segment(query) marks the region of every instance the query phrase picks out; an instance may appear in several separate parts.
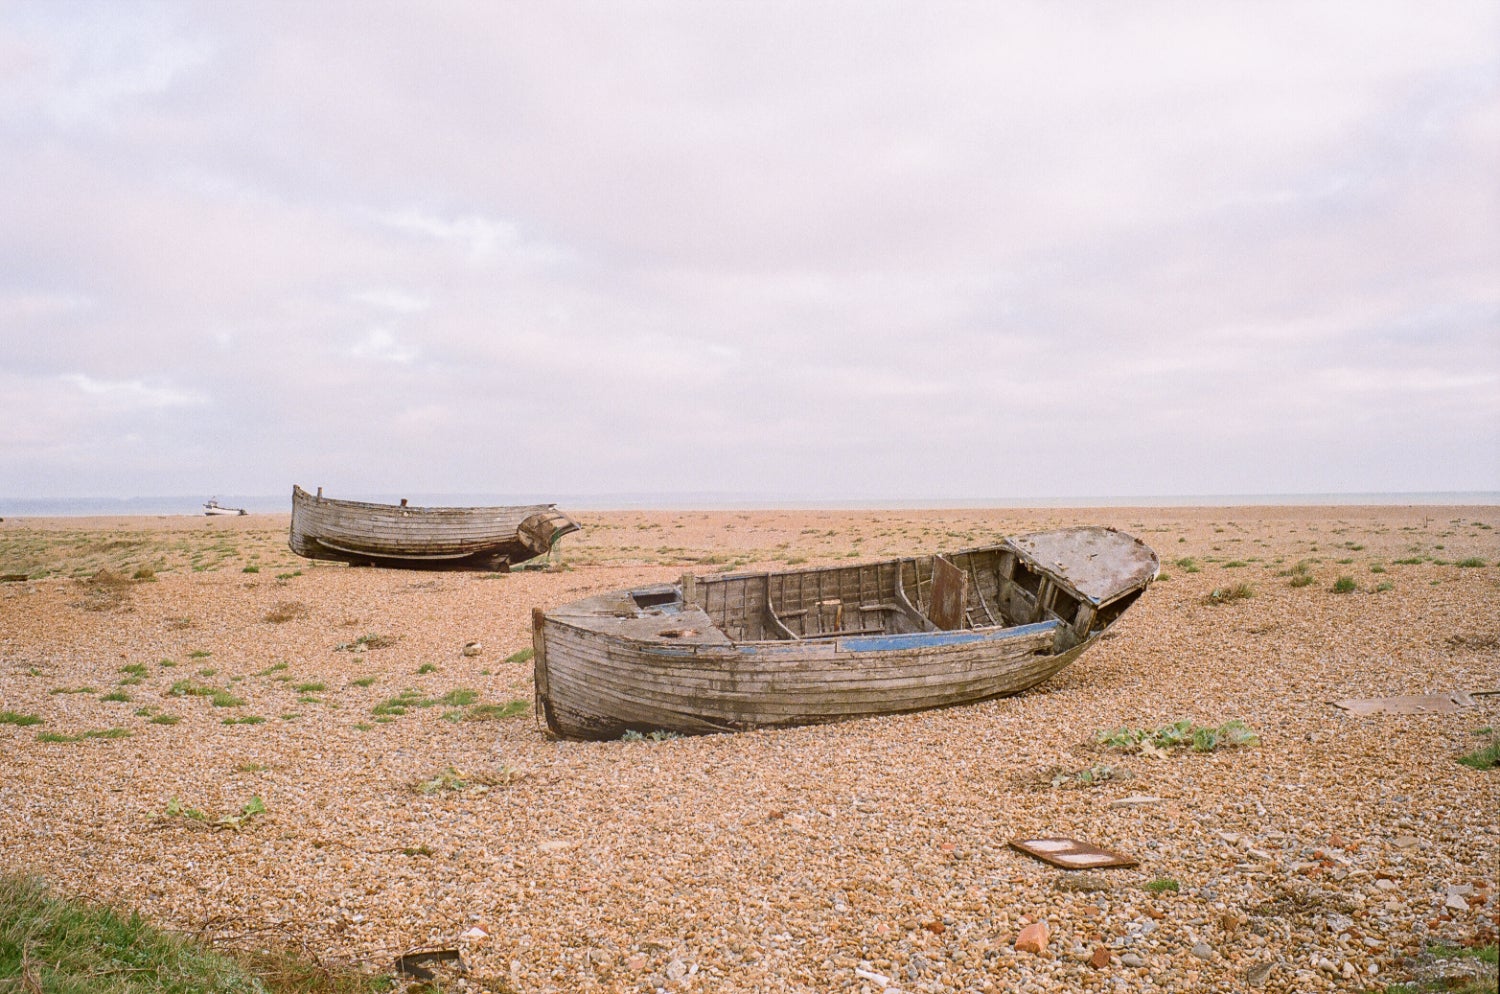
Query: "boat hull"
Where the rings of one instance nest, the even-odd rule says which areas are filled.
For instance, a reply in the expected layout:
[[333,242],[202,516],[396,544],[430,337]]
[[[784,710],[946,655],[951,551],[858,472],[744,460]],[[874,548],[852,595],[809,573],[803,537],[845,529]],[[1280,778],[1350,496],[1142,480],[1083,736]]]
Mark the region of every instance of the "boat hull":
[[[630,731],[693,734],[815,724],[968,704],[1024,692],[1077,660],[1112,625],[1156,575],[1157,557],[1137,540],[1101,529],[1087,535],[1073,529],[1034,548],[1055,560],[1050,573],[1020,544],[884,563],[722,578],[684,578],[683,583],[603,595],[533,615],[534,672],[540,709],[553,733],[572,739],[611,739]],[[1068,564],[1054,559],[1076,551],[1078,584],[1067,580]],[[1119,568],[1105,569],[1111,555],[1121,558]]]
[[578,525],[553,505],[486,507],[419,507],[338,500],[311,494],[294,485],[292,514],[288,545],[294,553],[307,558],[395,568],[497,570],[547,554],[559,537],[578,529]]
[[876,637],[864,636],[823,644],[813,652],[799,645],[768,644],[739,646],[727,651],[695,646],[683,652],[623,643],[559,622],[548,622],[534,639],[547,668],[546,693],[538,694],[549,729],[564,738],[611,739],[633,729],[692,734],[807,725],[969,704],[1020,693],[1046,680],[1078,658],[1092,643],[1081,643],[1064,652],[1054,652],[1055,626],[1049,624],[999,631],[991,637],[960,641],[951,632],[929,637],[939,644],[899,645],[879,650],[860,644]]

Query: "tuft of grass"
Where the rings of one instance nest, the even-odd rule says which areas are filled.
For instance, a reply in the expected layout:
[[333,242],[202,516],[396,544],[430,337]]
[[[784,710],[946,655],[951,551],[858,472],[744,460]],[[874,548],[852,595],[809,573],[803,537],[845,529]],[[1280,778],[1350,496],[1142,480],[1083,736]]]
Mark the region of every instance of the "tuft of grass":
[[97,693],[97,689],[90,686],[83,686],[74,688],[60,687],[49,690],[49,694],[55,695],[78,694],[90,694]]
[[98,698],[103,702],[128,702],[132,699],[124,690],[117,690]]
[[1229,586],[1214,588],[1204,597],[1204,603],[1212,605],[1230,603],[1254,597],[1254,590],[1252,585],[1243,582]]
[[142,663],[134,663],[119,668],[119,672],[138,677],[145,677],[148,673],[146,665]]
[[483,774],[471,775],[460,773],[454,766],[449,766],[431,779],[420,781],[413,785],[413,789],[416,793],[428,795],[444,792],[472,791],[476,793],[485,793],[490,787],[506,785],[520,779],[525,774],[506,765],[502,765],[495,774]]
[[430,663],[426,663],[421,665],[416,672],[419,676],[438,671],[438,667],[434,664]]
[[392,989],[392,980],[348,971],[332,971],[288,951],[270,951],[233,958],[190,938],[151,927],[139,914],[100,903],[62,897],[37,878],[0,875],[0,974],[16,992],[47,992],[51,994],[345,994],[357,994]]
[[43,719],[36,715],[17,712],[9,710],[0,711],[0,724],[9,724],[24,727],[43,723]]
[[236,814],[223,816],[210,820],[208,815],[197,809],[183,807],[176,797],[169,798],[165,812],[166,817],[182,817],[192,820],[206,823],[215,828],[237,831],[254,817],[266,813],[267,809],[259,796],[253,796]]
[[443,705],[453,707],[463,707],[474,703],[478,698],[478,691],[462,688],[455,688],[444,695],[438,702]]
[[125,728],[113,727],[108,729],[90,730],[74,735],[46,731],[38,733],[36,741],[52,743],[71,743],[95,738],[104,739],[117,739],[131,736],[131,732]]
[[1122,728],[1096,734],[1095,741],[1106,748],[1124,752],[1163,753],[1179,747],[1191,747],[1193,751],[1206,752],[1219,749],[1259,745],[1258,734],[1238,718],[1216,726],[1199,726],[1190,720],[1184,719],[1154,730]]
[[378,704],[371,711],[376,716],[397,716],[406,714],[411,708],[427,708],[435,705],[436,701],[426,697],[419,691],[408,687],[397,696]]
[[312,682],[302,683],[293,685],[293,689],[299,693],[314,693],[326,690],[326,684],[320,681],[314,681]]
[[1282,575],[1290,576],[1289,585],[1295,588],[1301,588],[1312,584],[1316,581],[1311,572],[1311,563],[1307,560],[1301,560]]
[[534,649],[531,647],[527,647],[512,654],[505,659],[505,663],[523,663],[531,660],[534,655]]
[[364,687],[368,687],[377,682],[377,676],[366,676],[349,681],[352,686]]
[[1335,582],[1332,587],[1333,592],[1342,594],[1352,592],[1358,589],[1357,585],[1352,576],[1340,576]]
[[288,670],[289,664],[284,661],[280,661],[252,675],[259,677],[265,677],[277,672]]
[[1180,886],[1178,881],[1172,878],[1160,877],[1152,880],[1144,885],[1145,889],[1155,894],[1170,893],[1180,893]]
[[1500,766],[1500,739],[1494,739],[1484,747],[1459,757],[1457,761],[1462,764],[1477,770],[1492,770]]
[[226,690],[197,683],[190,679],[176,681],[167,691],[168,696],[178,697],[189,696],[209,697],[214,707],[240,707],[246,702],[242,699],[237,697]]
[[182,720],[179,716],[168,714],[160,714],[150,718],[150,723],[164,725],[174,725],[178,723]]
[[1061,770],[1051,777],[1050,782],[1053,787],[1057,787],[1076,784],[1086,786],[1094,786],[1121,777],[1121,771],[1112,766],[1101,764],[1097,764],[1086,769],[1075,771]]
[[211,651],[203,650],[191,650],[188,655],[190,659],[196,659],[207,658],[212,655]]
[[260,571],[259,566],[252,564],[242,568],[242,573],[258,574]]
[[1481,568],[1487,565],[1484,559],[1477,557],[1468,557],[1457,562],[1456,565],[1461,568]]
[[513,700],[504,705],[494,704],[479,704],[468,709],[464,716],[464,720],[472,721],[495,720],[500,720],[524,713],[529,709],[530,703],[523,700]]

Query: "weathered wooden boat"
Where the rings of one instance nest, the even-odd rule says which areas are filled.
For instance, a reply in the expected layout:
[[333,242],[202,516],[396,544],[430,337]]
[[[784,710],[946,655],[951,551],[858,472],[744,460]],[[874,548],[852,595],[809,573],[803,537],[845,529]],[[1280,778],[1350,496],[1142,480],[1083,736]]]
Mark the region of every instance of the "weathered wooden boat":
[[681,581],[595,596],[546,611],[533,610],[534,675],[540,708],[552,732],[569,738],[610,739],[632,730],[690,734],[809,724],[964,704],[1019,693],[1049,678],[1083,654],[1141,595],[1159,572],[1157,555],[1139,539],[1104,527],[1080,527],[1037,533],[951,554],[897,558],[873,563],[730,575],[684,576]]
[[204,509],[204,514],[208,516],[221,516],[226,515],[241,516],[248,515],[245,509],[226,507],[219,504],[216,497],[210,499],[203,505]]
[[499,570],[549,553],[559,537],[579,529],[578,524],[551,504],[486,507],[411,507],[404,499],[396,505],[325,498],[321,488],[313,495],[294,484],[289,544],[294,553],[308,558],[398,568]]

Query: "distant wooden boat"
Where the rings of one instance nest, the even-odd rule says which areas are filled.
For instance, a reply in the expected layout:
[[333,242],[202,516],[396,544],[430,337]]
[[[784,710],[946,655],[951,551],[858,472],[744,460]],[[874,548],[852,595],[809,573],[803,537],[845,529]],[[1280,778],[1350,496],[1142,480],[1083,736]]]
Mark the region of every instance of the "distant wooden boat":
[[488,507],[415,507],[402,500],[398,506],[325,498],[321,488],[313,495],[294,484],[289,544],[294,553],[308,558],[401,568],[499,570],[549,553],[557,539],[580,527],[552,504]]
[[1159,571],[1157,555],[1141,541],[1110,528],[1085,527],[1038,533],[952,554],[897,558],[873,563],[722,576],[685,576],[678,582],[601,595],[533,614],[534,673],[539,704],[551,731],[569,738],[610,739],[632,730],[690,734],[809,724],[963,704],[1019,693],[1051,677],[1081,655],[1139,598]]
[[212,516],[229,515],[240,516],[247,515],[247,510],[236,508],[224,507],[218,503],[217,498],[212,498],[203,505],[205,515]]

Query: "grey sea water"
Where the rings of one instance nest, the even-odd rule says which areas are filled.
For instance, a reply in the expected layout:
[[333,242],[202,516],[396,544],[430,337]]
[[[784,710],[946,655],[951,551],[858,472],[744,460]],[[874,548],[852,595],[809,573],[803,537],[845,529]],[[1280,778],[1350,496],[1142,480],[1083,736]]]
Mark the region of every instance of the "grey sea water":
[[[678,510],[795,509],[922,509],[987,508],[1315,506],[1342,505],[1389,506],[1500,506],[1500,491],[1455,492],[1079,496],[1045,497],[891,498],[859,497],[829,498],[790,494],[684,493],[506,494],[339,493],[328,496],[381,503],[397,503],[405,497],[414,506],[489,506],[548,503],[579,511],[648,509]],[[276,495],[213,494],[121,497],[76,497],[14,498],[0,497],[0,517],[81,516],[163,516],[204,514],[204,504],[213,496],[221,506],[245,509],[249,514],[290,513],[290,492]]]

